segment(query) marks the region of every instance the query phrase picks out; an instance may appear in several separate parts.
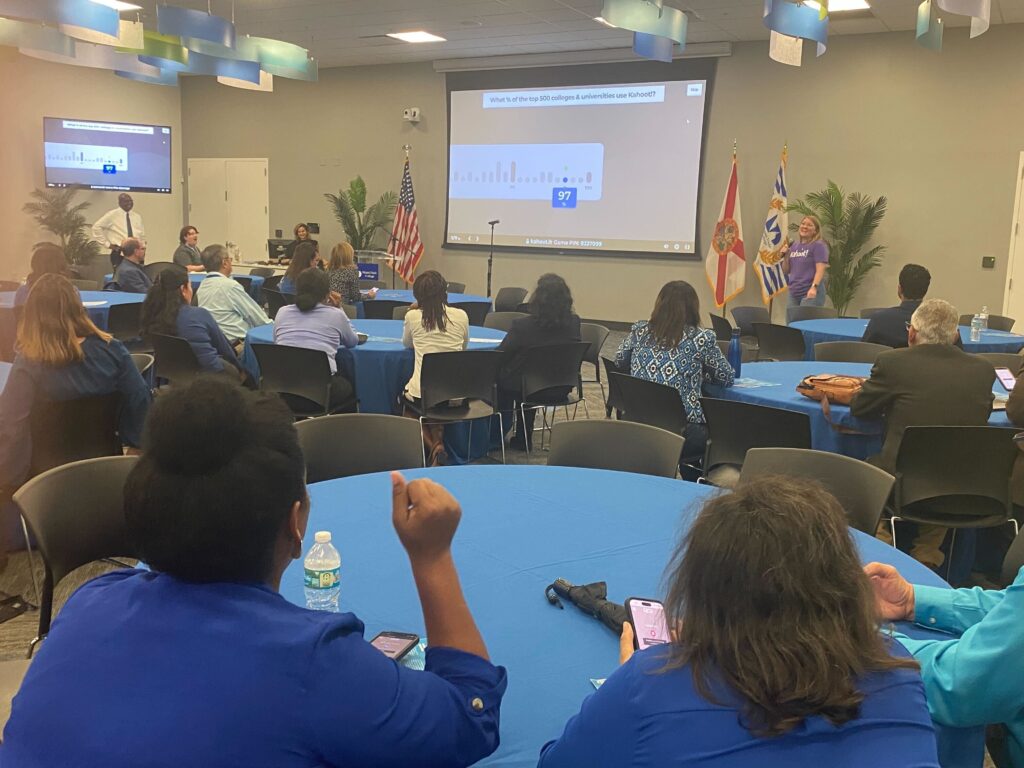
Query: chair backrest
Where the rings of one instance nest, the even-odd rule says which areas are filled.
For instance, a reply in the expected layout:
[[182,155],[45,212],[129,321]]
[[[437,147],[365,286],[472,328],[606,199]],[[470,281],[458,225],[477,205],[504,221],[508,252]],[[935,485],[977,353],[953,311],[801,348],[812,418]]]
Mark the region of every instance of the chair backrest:
[[184,339],[178,337],[159,334],[151,334],[156,366],[156,375],[160,378],[166,379],[176,386],[186,386],[201,373],[200,365],[190,344]]
[[142,302],[127,303],[111,304],[108,309],[107,332],[119,340],[124,341],[140,338]]
[[420,386],[421,392],[421,404],[425,411],[450,401],[459,399],[480,400],[497,408],[497,383],[498,373],[504,359],[504,353],[494,349],[486,350],[467,350],[429,353],[424,355],[422,361]]
[[47,635],[51,623],[54,587],[69,573],[85,564],[107,557],[138,555],[127,535],[124,516],[123,491],[126,478],[138,459],[133,456],[113,456],[83,460],[57,467],[35,477],[15,492],[13,498],[37,544],[45,565],[39,620],[39,637]]
[[297,415],[325,415],[330,407],[331,369],[326,355],[323,351],[279,344],[256,343],[251,345],[260,369],[260,390],[278,393]]
[[150,279],[155,281],[158,275],[167,270],[174,270],[185,271],[185,268],[173,262],[151,262],[143,265],[143,269]]
[[337,478],[383,471],[422,467],[422,436],[418,421],[410,418],[381,414],[358,413],[324,416],[303,420],[295,425],[306,462],[307,473],[306,482],[313,483]]
[[358,312],[356,307],[352,305],[342,303],[341,308],[349,319],[353,320],[358,318]]
[[461,309],[467,313],[470,326],[483,326],[487,316],[492,311],[492,306],[490,302],[460,302],[451,306],[455,308]]
[[507,332],[516,320],[528,316],[526,313],[510,311],[489,312],[484,320],[483,327],[490,328]]
[[[596,366],[599,366],[599,360],[602,348],[610,333],[609,329],[603,325],[592,323],[581,323],[581,340],[590,344],[583,359],[583,360]],[[598,370],[598,378],[600,378],[600,374]]]
[[767,309],[763,307],[736,307],[732,309],[733,317],[743,336],[754,336],[755,334],[753,327],[754,322],[770,323],[770,316]]
[[547,462],[548,466],[566,466],[630,472],[672,478],[676,476],[684,439],[681,435],[644,424],[613,420],[580,420],[555,423],[552,429],[550,451]]
[[836,309],[828,307],[808,306],[788,306],[786,309],[786,318],[787,324],[803,320],[824,319],[836,318],[838,315]]
[[1024,567],[1024,532],[1019,532],[1012,543],[1007,552],[1003,562],[1001,574],[1001,579],[1003,586],[1007,586],[1014,581],[1021,568]]
[[727,464],[739,466],[743,464],[748,450],[754,448],[779,447],[811,449],[811,429],[809,416],[804,413],[737,401],[712,398],[702,398],[701,403],[708,431],[708,437],[704,465],[705,473],[718,465]]
[[625,375],[618,368],[613,360],[602,356],[601,360],[604,366],[608,388],[606,402],[606,407],[609,411],[613,409],[623,412],[625,411],[625,402],[619,382],[619,376]]
[[278,273],[276,272],[268,276],[266,276],[262,287],[263,290],[269,289],[276,290],[279,284],[284,277],[284,273]]
[[267,304],[268,312],[268,316],[273,320],[280,309],[294,301],[294,297],[283,293],[273,288],[268,288],[265,283],[262,289],[262,295]]
[[557,390],[580,387],[580,367],[589,345],[585,342],[567,342],[531,347],[524,352],[521,364],[521,402],[531,402],[546,399],[547,390]]
[[896,488],[894,495],[897,508],[931,500],[929,515],[946,507],[958,517],[981,517],[1012,513],[1010,482],[1011,471],[1018,452],[1012,440],[1016,430],[989,426],[911,426],[904,430],[895,462]]
[[141,353],[132,353],[131,357],[138,372],[144,377],[152,367],[154,365],[155,359],[153,355]]
[[731,323],[725,317],[711,313],[710,316],[712,327],[719,341],[730,341],[733,329]]
[[524,301],[528,293],[527,289],[516,287],[502,287],[498,292],[494,301],[494,308],[496,312],[510,312],[517,311],[518,306]]
[[872,308],[864,308],[859,311],[859,317],[862,319],[869,319],[875,314],[887,308],[888,307],[874,307]]
[[1020,354],[1012,353],[976,353],[977,357],[985,359],[992,364],[994,368],[1008,368],[1016,375],[1020,372],[1024,359]]
[[748,451],[743,463],[738,485],[762,477],[791,476],[817,480],[838,500],[846,513],[851,527],[873,536],[896,479],[892,475],[868,463],[835,453],[814,450],[776,447],[772,448],[753,448]]
[[835,341],[833,342],[819,342],[814,345],[814,356],[816,361],[866,363],[873,364],[879,355],[883,352],[892,350],[886,345],[857,341]]
[[392,319],[396,320],[400,320],[404,321],[405,317],[409,310],[411,305],[406,305],[404,306],[399,306],[394,308],[392,312]]
[[95,291],[100,290],[100,285],[98,281],[85,279],[71,279],[72,284],[81,291]]
[[680,394],[674,387],[649,381],[618,372],[608,372],[609,382],[616,381],[623,403],[624,418],[629,421],[645,424],[679,434],[686,428],[687,416]]
[[[995,330],[1010,332],[1015,323],[1015,319],[1005,316],[990,314],[988,317],[988,329]],[[963,326],[970,326],[974,315],[972,314],[962,314],[959,319],[958,325]]]
[[464,294],[466,289],[466,284],[459,282],[447,282],[446,289],[448,293]]
[[409,306],[408,302],[402,301],[379,299],[368,300],[363,302],[364,319],[385,320],[389,320],[393,319],[393,313],[395,308],[403,306]]
[[802,332],[798,329],[776,324],[754,322],[753,327],[758,341],[759,359],[772,359],[780,361],[795,361],[804,359],[806,352],[805,342]]
[[233,279],[244,287],[247,293],[251,292],[252,281],[252,277],[248,275],[232,275]]
[[249,270],[250,275],[269,278],[275,275],[276,273],[274,269],[265,267],[254,267]]
[[37,395],[30,412],[29,419],[32,449],[30,463],[31,474],[35,475],[63,464],[96,457],[121,455],[122,443],[118,433],[118,417],[121,400],[119,393],[110,394],[62,401],[53,400]]

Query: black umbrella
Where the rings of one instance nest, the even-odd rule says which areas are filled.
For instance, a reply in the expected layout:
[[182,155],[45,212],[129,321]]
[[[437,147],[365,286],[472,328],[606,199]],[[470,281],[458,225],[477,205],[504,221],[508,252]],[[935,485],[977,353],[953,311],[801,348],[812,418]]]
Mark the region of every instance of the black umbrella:
[[564,609],[560,598],[567,600],[589,615],[595,617],[617,634],[621,634],[623,624],[628,618],[625,606],[606,600],[607,592],[606,583],[602,581],[584,585],[574,585],[563,579],[558,579],[546,588],[545,595],[549,603],[561,609]]

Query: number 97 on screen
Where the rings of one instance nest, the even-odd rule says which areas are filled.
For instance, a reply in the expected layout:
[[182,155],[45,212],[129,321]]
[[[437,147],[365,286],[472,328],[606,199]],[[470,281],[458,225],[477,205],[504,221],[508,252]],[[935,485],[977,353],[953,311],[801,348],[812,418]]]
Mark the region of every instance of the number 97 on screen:
[[576,208],[577,200],[577,188],[561,187],[563,188],[553,188],[552,195],[552,208]]

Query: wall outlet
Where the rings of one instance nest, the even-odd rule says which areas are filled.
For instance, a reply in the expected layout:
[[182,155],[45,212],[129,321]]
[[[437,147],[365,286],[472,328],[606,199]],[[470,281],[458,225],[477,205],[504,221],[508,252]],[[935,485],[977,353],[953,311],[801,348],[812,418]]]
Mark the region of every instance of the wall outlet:
[[981,265],[983,269],[993,269],[995,266],[996,260],[994,256],[983,256]]
[[403,110],[403,119],[409,122],[416,123],[420,121],[421,117],[420,107],[411,107]]

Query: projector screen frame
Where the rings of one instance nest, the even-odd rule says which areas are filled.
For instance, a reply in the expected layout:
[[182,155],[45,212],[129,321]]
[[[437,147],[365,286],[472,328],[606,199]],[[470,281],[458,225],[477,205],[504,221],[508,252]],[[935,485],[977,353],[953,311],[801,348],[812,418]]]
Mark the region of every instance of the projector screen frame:
[[485,252],[491,247],[488,240],[471,243],[450,243],[448,230],[450,207],[449,186],[451,178],[451,95],[453,91],[615,85],[638,83],[702,80],[706,82],[698,175],[696,212],[693,253],[608,250],[585,248],[495,245],[495,252],[545,255],[624,258],[640,261],[648,260],[686,262],[703,260],[701,244],[701,200],[707,140],[707,127],[717,68],[717,57],[676,59],[670,64],[649,61],[592,65],[573,65],[502,70],[487,70],[446,72],[445,210],[442,249]]
[[[120,121],[97,118],[71,118],[48,115],[43,115],[41,151],[43,163],[44,187],[52,189],[71,189],[101,192],[124,192],[132,194],[173,194],[174,165],[173,146],[173,126],[139,121]],[[132,126],[137,125],[151,127],[155,129],[167,128],[168,144],[167,169],[168,175],[168,183],[166,188],[154,187],[124,187],[119,185],[97,186],[82,184],[51,183],[48,178],[48,169],[46,163],[46,120],[76,120],[114,125]]]

